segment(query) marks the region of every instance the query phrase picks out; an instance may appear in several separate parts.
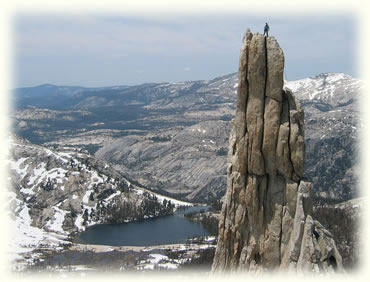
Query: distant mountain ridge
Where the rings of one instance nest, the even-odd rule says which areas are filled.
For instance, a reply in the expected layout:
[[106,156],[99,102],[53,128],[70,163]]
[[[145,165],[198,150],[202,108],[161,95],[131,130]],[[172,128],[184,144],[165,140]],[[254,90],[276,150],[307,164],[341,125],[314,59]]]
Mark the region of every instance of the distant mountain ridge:
[[114,86],[94,87],[72,86],[64,85],[44,84],[30,87],[22,87],[16,88],[12,90],[13,95],[24,97],[25,96],[35,96],[33,97],[41,96],[48,96],[55,94],[59,94],[67,96],[70,96],[83,91],[97,91],[109,89],[125,89],[131,86],[121,85]]
[[[43,107],[37,106],[38,99],[20,100],[13,117],[13,127],[17,133],[28,138],[34,143],[48,145],[66,145],[84,147],[93,153],[99,150],[98,155],[129,174],[133,180],[150,185],[154,189],[162,188],[168,191],[187,191],[189,200],[220,198],[224,181],[223,164],[211,165],[216,158],[225,158],[220,156],[227,146],[228,126],[235,113],[237,78],[236,74],[230,74],[206,81],[191,81],[175,83],[153,83],[114,89],[110,88],[91,91],[82,91],[67,97],[57,106],[45,99]],[[285,87],[291,88],[300,101],[305,111],[305,133],[306,153],[305,175],[315,184],[314,191],[316,199],[338,200],[347,200],[358,194],[356,180],[358,176],[357,159],[357,135],[362,126],[358,107],[363,82],[344,74],[327,73],[300,80],[285,82]],[[211,131],[207,131],[205,139],[193,138],[189,129],[198,127],[203,129],[205,121],[211,129],[223,127],[224,135],[214,138]],[[165,154],[161,156],[158,152],[171,152],[175,154],[172,168],[167,162],[168,175],[163,169],[162,162],[169,156]],[[184,177],[192,171],[188,166],[193,160],[196,167],[200,163],[196,160],[208,159],[209,164],[204,163],[197,168],[197,177]],[[197,149],[198,145],[203,148],[208,148],[201,145],[209,145],[213,152],[204,150],[189,152],[190,148]],[[184,175],[175,181],[172,175],[183,171]],[[137,162],[132,162],[128,154],[135,155]],[[210,143],[211,139],[215,144]]]
[[[90,92],[106,90],[115,89],[124,89],[130,86],[121,86],[99,87],[92,87],[70,86],[61,86],[50,84],[42,84],[42,85],[31,87],[25,87],[13,89],[11,92],[11,98],[18,107],[22,107],[30,105],[41,107],[54,108],[63,108],[64,103],[65,103],[71,98],[84,92]],[[36,99],[43,99],[41,100],[34,100]]]
[[[145,109],[170,110],[180,110],[186,107],[207,104],[230,102],[234,103],[237,84],[237,77],[235,73],[209,80],[189,81],[175,83],[148,83],[132,86],[118,86],[90,88],[77,86],[59,86],[48,84],[33,87],[19,88],[12,90],[12,96],[15,100],[15,106],[19,108],[29,106],[43,107],[56,110],[77,109],[89,109],[101,107],[109,107],[113,108],[123,105],[145,105]],[[329,110],[334,107],[350,105],[356,97],[351,94],[361,88],[361,81],[343,73],[325,73],[308,78],[292,81],[285,81],[285,85],[298,95],[300,100],[304,103],[310,101],[318,106],[322,110]],[[42,97],[43,101],[38,100]]]

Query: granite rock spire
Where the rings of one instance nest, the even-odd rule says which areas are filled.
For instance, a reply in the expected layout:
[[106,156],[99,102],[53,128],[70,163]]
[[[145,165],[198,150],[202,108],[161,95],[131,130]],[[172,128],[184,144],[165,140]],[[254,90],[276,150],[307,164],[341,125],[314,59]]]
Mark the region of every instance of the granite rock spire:
[[247,30],[244,36],[240,54],[238,81],[236,114],[231,126],[227,164],[227,189],[220,217],[218,243],[212,268],[214,271],[237,270],[243,269],[260,271],[272,269],[304,269],[312,271],[328,271],[341,268],[341,257],[336,248],[332,235],[318,222],[311,217],[312,209],[311,184],[303,179],[303,169],[305,153],[304,136],[304,113],[302,107],[289,89],[284,88],[283,72],[284,68],[284,54],[275,37],[267,37]]

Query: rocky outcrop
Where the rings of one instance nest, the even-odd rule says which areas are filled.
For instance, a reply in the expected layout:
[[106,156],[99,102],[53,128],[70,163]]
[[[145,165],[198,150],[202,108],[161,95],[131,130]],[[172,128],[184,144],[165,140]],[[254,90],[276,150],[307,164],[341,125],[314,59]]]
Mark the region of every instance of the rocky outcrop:
[[272,269],[303,269],[313,271],[341,269],[341,257],[336,248],[332,235],[318,222],[312,219],[311,183],[307,182],[302,178],[305,153],[304,136],[304,114],[303,109],[290,90],[283,88],[284,54],[274,37],[264,37],[259,34],[253,34],[248,30],[244,36],[241,50],[238,82],[236,115],[231,127],[227,165],[227,189],[219,223],[219,238],[213,265],[213,271],[237,270],[241,269],[260,271]]

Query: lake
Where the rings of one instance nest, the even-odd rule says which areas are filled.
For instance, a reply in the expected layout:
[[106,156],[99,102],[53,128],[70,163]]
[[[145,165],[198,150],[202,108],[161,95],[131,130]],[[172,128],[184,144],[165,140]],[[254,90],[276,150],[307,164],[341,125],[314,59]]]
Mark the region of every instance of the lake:
[[76,243],[104,245],[117,246],[144,246],[168,244],[185,243],[189,237],[198,236],[208,236],[209,232],[198,223],[187,219],[182,215],[195,211],[205,210],[209,207],[201,206],[195,206],[184,210],[176,211],[175,215],[149,219],[133,222],[121,224],[101,224],[88,227],[85,231],[78,234],[73,241]]

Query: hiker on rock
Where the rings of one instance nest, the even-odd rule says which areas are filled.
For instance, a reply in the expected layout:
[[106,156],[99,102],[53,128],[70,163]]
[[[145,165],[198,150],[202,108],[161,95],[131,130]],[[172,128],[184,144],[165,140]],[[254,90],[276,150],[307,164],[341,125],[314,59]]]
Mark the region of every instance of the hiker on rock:
[[267,22],[264,27],[264,37],[266,35],[267,38],[268,36],[269,26]]

